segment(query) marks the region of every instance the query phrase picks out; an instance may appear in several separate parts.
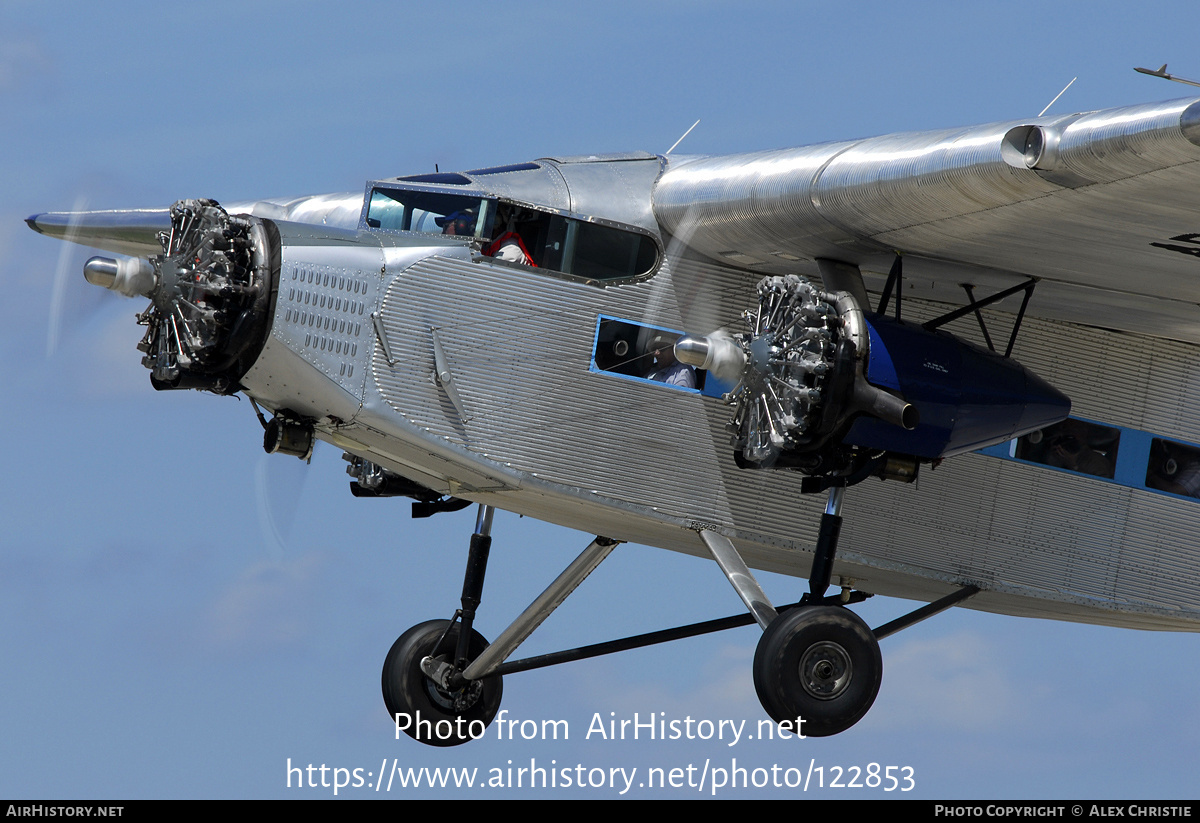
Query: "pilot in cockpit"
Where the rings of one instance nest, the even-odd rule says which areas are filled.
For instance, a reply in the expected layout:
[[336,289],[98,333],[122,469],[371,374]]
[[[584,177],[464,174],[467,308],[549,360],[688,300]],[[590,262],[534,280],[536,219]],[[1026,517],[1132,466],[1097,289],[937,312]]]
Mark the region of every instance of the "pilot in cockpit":
[[463,236],[470,237],[475,235],[476,216],[472,210],[457,210],[442,217],[435,217],[434,221],[436,225],[442,228],[442,234],[449,236]]
[[496,235],[492,241],[483,247],[482,253],[493,258],[518,263],[534,267],[538,266],[533,260],[521,237],[515,230],[516,216],[513,212],[502,207],[498,215]]

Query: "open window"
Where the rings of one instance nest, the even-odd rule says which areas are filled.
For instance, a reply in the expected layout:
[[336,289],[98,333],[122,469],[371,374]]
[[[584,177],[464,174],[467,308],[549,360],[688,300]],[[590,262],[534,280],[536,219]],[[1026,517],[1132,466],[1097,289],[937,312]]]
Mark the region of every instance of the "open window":
[[531,218],[516,222],[517,233],[533,242],[526,242],[538,266],[589,280],[602,281],[630,279],[649,274],[657,264],[659,255],[657,245],[649,235],[612,225],[534,211]]
[[650,383],[667,388],[699,393],[711,397],[719,397],[733,388],[706,371],[679,363],[674,359],[673,346],[682,333],[676,330],[602,316],[598,318],[590,370],[639,382]]
[[377,229],[460,236],[490,240],[495,201],[483,197],[414,190],[374,188],[371,193],[366,216],[367,227]]
[[497,234],[511,232],[519,236],[536,268],[559,272],[593,282],[625,281],[649,275],[658,266],[661,255],[653,235],[631,226],[599,220],[584,220],[502,201],[498,207]]

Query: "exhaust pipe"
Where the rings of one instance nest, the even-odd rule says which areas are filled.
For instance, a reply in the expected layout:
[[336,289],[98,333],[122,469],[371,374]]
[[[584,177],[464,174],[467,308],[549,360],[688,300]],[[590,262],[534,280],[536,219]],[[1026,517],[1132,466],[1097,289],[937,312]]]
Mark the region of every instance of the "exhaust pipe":
[[915,406],[902,399],[868,383],[860,374],[854,381],[852,405],[853,410],[863,412],[908,430],[914,430],[919,423],[919,411]]

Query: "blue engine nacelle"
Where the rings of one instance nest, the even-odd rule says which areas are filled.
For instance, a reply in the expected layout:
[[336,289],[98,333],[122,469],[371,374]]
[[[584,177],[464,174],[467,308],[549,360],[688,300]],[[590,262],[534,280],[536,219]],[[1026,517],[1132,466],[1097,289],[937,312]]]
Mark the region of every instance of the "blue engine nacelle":
[[1015,361],[959,339],[946,332],[929,330],[878,314],[865,318],[870,340],[865,373],[868,383],[899,395],[919,411],[919,424],[910,431],[873,416],[861,415],[855,419],[842,441],[849,445],[896,452],[924,459],[943,458],[1003,442],[1062,420],[1070,414],[1071,399]]
[[1064,419],[1070,413],[1070,399],[1017,362],[956,338],[948,333],[864,312],[858,300],[846,291],[823,292],[798,275],[764,277],[757,286],[759,306],[743,315],[748,328],[744,333],[681,338],[674,347],[677,359],[737,384],[724,398],[735,408],[728,427],[737,465],[748,468],[788,468],[838,483],[857,482],[885,462],[882,451],[909,467],[900,472],[911,480],[918,461],[935,460],[999,443]]

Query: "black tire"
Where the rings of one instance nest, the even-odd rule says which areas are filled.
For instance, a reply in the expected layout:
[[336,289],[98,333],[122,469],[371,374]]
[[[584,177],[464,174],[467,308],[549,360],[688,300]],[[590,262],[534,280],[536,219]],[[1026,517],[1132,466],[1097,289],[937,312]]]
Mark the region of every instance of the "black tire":
[[[435,619],[412,627],[396,640],[385,659],[382,675],[382,693],[390,716],[401,730],[420,743],[442,747],[458,745],[481,736],[498,711],[502,696],[502,678],[498,676],[487,678],[456,693],[444,692],[420,670],[420,660],[429,655],[449,661],[453,656],[460,628],[457,622],[449,631],[435,654],[434,646],[446,630],[448,621]],[[468,650],[470,659],[477,657],[488,645],[483,636],[473,630]]]
[[[853,726],[867,713],[878,693],[882,676],[882,659],[878,644],[869,627],[853,612],[839,606],[811,606],[793,610],[780,616],[766,628],[757,646],[753,667],[755,688],[761,703],[769,716],[777,722],[790,724],[790,731],[809,737],[819,737],[837,734]],[[797,718],[803,718],[803,724],[796,728]]]

